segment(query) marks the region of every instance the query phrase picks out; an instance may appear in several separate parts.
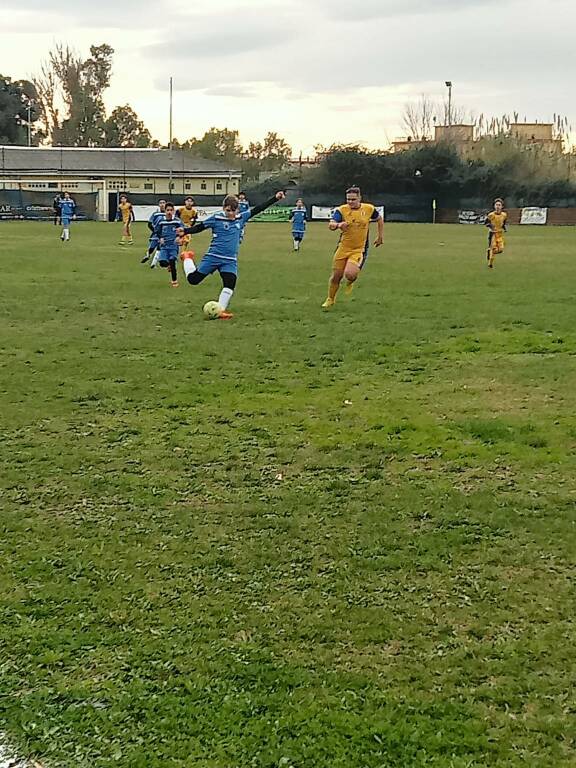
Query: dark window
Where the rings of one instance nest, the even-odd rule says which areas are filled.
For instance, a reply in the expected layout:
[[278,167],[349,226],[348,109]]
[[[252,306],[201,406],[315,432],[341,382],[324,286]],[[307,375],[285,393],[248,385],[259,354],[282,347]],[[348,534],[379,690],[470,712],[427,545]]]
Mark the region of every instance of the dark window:
[[154,186],[152,183],[145,183],[144,185],[144,189],[147,190],[153,190]]

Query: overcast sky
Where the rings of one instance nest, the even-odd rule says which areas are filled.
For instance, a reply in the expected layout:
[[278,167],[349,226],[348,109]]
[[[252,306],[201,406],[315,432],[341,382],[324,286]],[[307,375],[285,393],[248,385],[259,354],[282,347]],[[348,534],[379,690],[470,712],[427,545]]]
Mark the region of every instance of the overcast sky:
[[91,44],[109,43],[115,50],[112,84],[104,96],[108,108],[129,102],[157,139],[168,140],[168,79],[174,77],[174,135],[182,140],[200,135],[211,126],[236,128],[245,144],[275,130],[288,140],[296,153],[313,153],[314,144],[361,143],[373,148],[387,146],[391,140],[407,132],[402,128],[403,106],[423,93],[440,101],[446,94],[445,80],[453,80],[453,101],[474,113],[498,116],[515,110],[530,120],[550,121],[556,112],[576,122],[574,95],[576,4],[571,0],[343,0],[221,0],[201,4],[185,0],[158,0],[152,4],[136,0],[76,0],[70,4],[49,3],[44,0],[1,0],[0,73],[16,79],[33,76],[55,41],[71,44],[85,57]]

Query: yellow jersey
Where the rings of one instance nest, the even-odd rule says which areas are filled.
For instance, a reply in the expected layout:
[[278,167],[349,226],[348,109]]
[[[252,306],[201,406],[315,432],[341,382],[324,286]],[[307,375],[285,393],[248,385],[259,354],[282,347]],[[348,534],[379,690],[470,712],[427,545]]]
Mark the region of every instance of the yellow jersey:
[[119,203],[118,208],[120,212],[122,221],[125,224],[131,221],[133,217],[133,213],[132,204],[128,202],[123,203]]
[[187,208],[185,206],[176,211],[176,214],[180,219],[186,227],[192,226],[196,220],[198,216],[197,210],[194,208]]
[[339,249],[353,251],[364,248],[368,239],[370,222],[378,220],[380,214],[374,205],[367,203],[361,203],[359,208],[351,208],[350,204],[345,204],[336,208],[333,212],[331,217],[333,221],[340,222],[345,221],[348,225],[347,229],[342,231],[339,244]]
[[491,231],[497,234],[501,234],[505,229],[507,218],[508,217],[507,213],[503,211],[499,214],[495,211],[488,214],[486,222],[489,227],[490,227]]

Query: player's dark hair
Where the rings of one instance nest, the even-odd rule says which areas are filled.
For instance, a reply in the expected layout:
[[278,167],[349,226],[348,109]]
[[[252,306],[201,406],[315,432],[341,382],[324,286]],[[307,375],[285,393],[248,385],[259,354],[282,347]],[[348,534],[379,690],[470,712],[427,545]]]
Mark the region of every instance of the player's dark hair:
[[237,210],[239,206],[238,199],[235,195],[227,195],[224,199],[223,204],[223,208],[229,208],[233,210]]
[[498,203],[498,202],[502,204],[503,206],[504,202],[502,198],[497,198],[494,200],[494,204]]
[[172,202],[166,202],[165,207],[166,208],[170,208],[175,209],[175,204]]
[[242,195],[242,196],[246,197],[246,195],[245,191],[240,191],[238,194],[238,196]]
[[356,194],[360,196],[361,195],[361,191],[359,187],[357,186],[351,186],[353,187],[349,187],[346,191],[346,194]]
[[191,196],[187,196],[185,199],[185,202],[189,200],[192,200],[190,201],[194,202],[193,198]]

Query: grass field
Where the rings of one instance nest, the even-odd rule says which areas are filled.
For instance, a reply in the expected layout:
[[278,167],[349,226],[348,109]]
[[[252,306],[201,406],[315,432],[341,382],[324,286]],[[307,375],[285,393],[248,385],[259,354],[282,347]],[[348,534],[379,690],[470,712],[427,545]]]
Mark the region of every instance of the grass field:
[[137,228],[138,247],[119,249],[117,225],[77,224],[68,245],[61,244],[51,224],[2,224],[0,297],[1,538],[0,723],[13,744],[45,766],[148,768],[458,768],[576,766],[576,688],[574,562],[576,551],[576,264],[573,229],[515,228],[494,272],[486,270],[481,228],[388,224],[384,249],[374,250],[354,295],[322,314],[334,236],[322,225],[311,225],[302,253],[293,254],[286,225],[251,224],[247,231],[231,322],[205,322],[200,306],[218,295],[218,280],[171,289],[166,274],[140,266],[146,230]]

